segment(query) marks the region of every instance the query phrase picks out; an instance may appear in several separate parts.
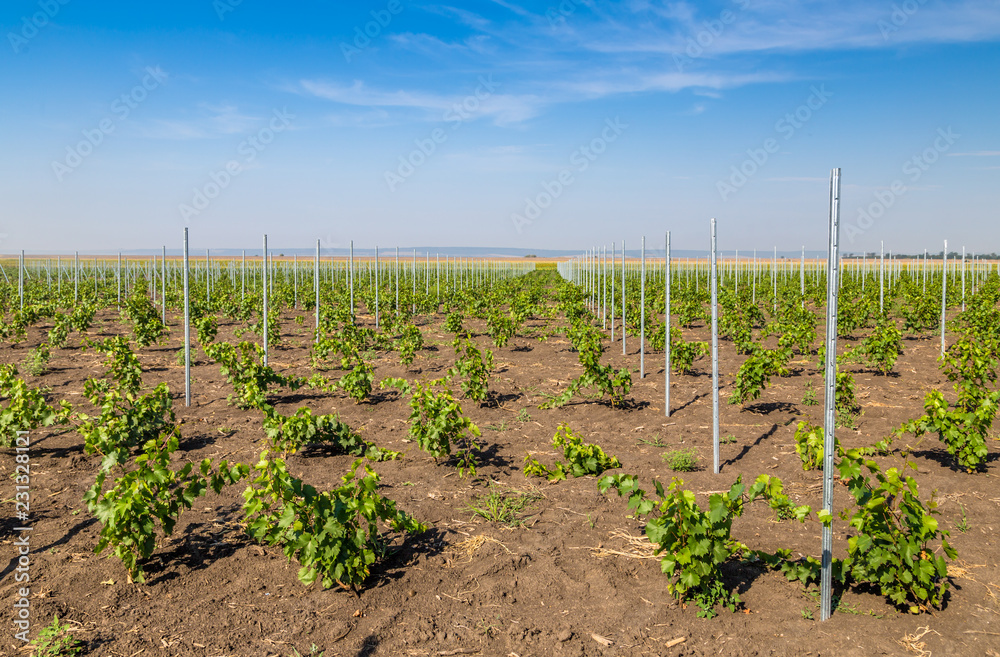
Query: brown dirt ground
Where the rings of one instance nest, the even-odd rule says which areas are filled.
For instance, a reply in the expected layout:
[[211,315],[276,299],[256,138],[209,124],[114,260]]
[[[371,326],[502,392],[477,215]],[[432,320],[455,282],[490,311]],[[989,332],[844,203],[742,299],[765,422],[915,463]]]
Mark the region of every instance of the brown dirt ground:
[[[641,537],[641,524],[627,517],[626,500],[599,494],[593,476],[552,484],[519,472],[526,453],[553,460],[552,435],[562,421],[615,456],[651,490],[651,477],[668,483],[673,475],[660,456],[669,449],[695,447],[703,467],[680,475],[705,504],[709,492],[727,490],[739,474],[749,483],[761,472],[779,476],[796,502],[820,507],[821,473],[802,471],[794,449],[794,427],[801,418],[821,423],[821,407],[802,404],[807,381],[818,391],[822,380],[814,359],[798,361],[791,377],[776,380],[759,403],[743,409],[725,404],[727,391],[742,359],[725,340],[721,343],[722,435],[735,439],[721,446],[722,474],[712,474],[710,359],[700,358],[692,375],[672,375],[672,417],[664,418],[662,353],[646,354],[647,377],[633,387],[634,408],[616,409],[596,400],[577,400],[562,409],[538,410],[543,393],[556,393],[581,370],[565,338],[536,339],[520,335],[495,353],[497,404],[482,406],[465,400],[463,409],[482,429],[486,450],[479,477],[460,479],[451,465],[437,464],[406,440],[408,404],[392,391],[357,406],[343,394],[284,391],[273,396],[285,414],[304,404],[319,412],[337,412],[369,441],[407,453],[404,460],[377,464],[386,497],[433,528],[419,537],[396,540],[399,552],[377,567],[361,595],[303,586],[280,551],[255,545],[240,530],[241,484],[199,500],[149,562],[147,586],[130,584],[120,562],[92,554],[100,529],[81,501],[96,472],[98,458],[83,454],[81,437],[73,430],[40,430],[32,433],[32,636],[56,614],[71,624],[91,655],[268,656],[308,655],[313,644],[328,657],[381,655],[598,656],[625,655],[1000,655],[1000,568],[996,563],[1000,506],[995,464],[1000,444],[992,439],[989,472],[971,475],[953,470],[936,440],[926,440],[912,457],[923,498],[937,490],[942,522],[959,554],[944,610],[918,616],[899,612],[875,592],[847,591],[832,619],[820,623],[817,599],[778,574],[752,566],[732,566],[726,576],[743,598],[744,609],[703,620],[671,599],[657,561],[624,555],[598,556],[597,547],[629,553],[623,534]],[[183,334],[174,320],[168,342],[141,351],[147,385],[168,381],[183,425],[182,458],[256,461],[263,436],[260,413],[227,405],[229,386],[201,352],[193,371],[193,406],[183,406],[183,370],[175,361]],[[884,377],[854,368],[863,411],[854,430],[840,429],[837,436],[846,447],[870,444],[921,411],[924,390],[949,389],[936,364],[935,338],[907,339],[894,376]],[[734,523],[733,536],[753,547],[819,554],[820,528],[816,523],[774,522],[766,508],[754,508]],[[52,386],[52,396],[83,405],[83,381],[104,371],[95,352],[81,350],[75,334],[68,348],[52,352],[51,371],[29,383]],[[523,526],[509,529],[474,518],[466,506],[492,483],[503,488],[534,491],[543,497],[528,510]],[[375,359],[376,376],[439,377],[454,358],[439,319],[422,325],[428,346],[409,369],[401,367],[394,352]],[[307,451],[289,458],[291,472],[320,489],[338,484],[353,457]],[[285,317],[282,344],[271,353],[277,370],[307,375],[311,317],[305,313],[305,329]],[[0,536],[3,617],[10,618],[15,591],[14,520],[4,520]],[[0,362],[21,362],[50,326],[33,326],[26,341],[0,351]],[[637,339],[628,339],[629,355],[623,358],[619,341],[604,356],[614,365],[638,368]],[[103,312],[90,336],[110,335],[119,328],[115,313]],[[7,621],[0,642],[4,654],[23,654]],[[835,531],[837,557],[845,554],[845,522]],[[222,325],[219,339],[233,339],[234,324]],[[13,471],[13,453],[2,454],[4,473]],[[847,490],[837,488],[835,507],[847,504]],[[705,340],[708,331],[700,326],[687,334]],[[6,518],[13,518],[13,504],[5,498]],[[958,531],[964,507],[969,529]],[[548,323],[530,320],[529,330]],[[523,408],[531,419],[516,419]]]

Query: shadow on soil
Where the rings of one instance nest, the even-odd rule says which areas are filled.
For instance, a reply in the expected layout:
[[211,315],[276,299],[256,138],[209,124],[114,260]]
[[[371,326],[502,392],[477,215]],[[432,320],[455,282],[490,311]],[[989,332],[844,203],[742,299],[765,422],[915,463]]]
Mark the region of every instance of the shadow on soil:
[[722,466],[733,465],[749,453],[753,448],[758,446],[766,439],[774,435],[778,428],[779,424],[773,424],[770,429],[755,440],[753,444],[749,445],[744,445],[740,453],[734,457],[723,462],[720,467]]

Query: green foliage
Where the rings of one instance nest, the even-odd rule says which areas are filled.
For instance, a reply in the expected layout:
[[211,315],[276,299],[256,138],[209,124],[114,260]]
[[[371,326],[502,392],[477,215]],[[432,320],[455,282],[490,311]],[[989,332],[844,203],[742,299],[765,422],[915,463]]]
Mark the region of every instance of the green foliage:
[[[936,503],[932,498],[926,505],[919,500],[917,482],[895,467],[883,472],[874,461],[864,459],[856,452],[848,451],[839,463],[838,470],[856,503],[854,512],[843,511],[841,515],[859,534],[848,539],[848,555],[843,569],[854,581],[876,585],[883,595],[897,605],[909,605],[912,613],[939,607],[949,586],[945,557],[936,555],[932,543],[940,539],[941,549],[950,560],[958,557],[947,541],[948,532],[938,528]],[[864,468],[874,476],[875,483],[862,472]]]
[[814,406],[819,404],[815,391],[812,386],[812,382],[806,382],[805,393],[804,391],[802,403],[807,406]]
[[104,485],[109,472],[104,469],[99,471],[94,484],[84,495],[84,502],[102,524],[100,539],[94,551],[98,555],[110,546],[128,571],[130,580],[144,584],[145,576],[142,561],[148,559],[156,549],[156,525],[158,521],[163,534],[170,535],[182,511],[191,508],[195,500],[211,489],[218,493],[224,485],[235,483],[247,475],[248,469],[245,465],[220,463],[218,469],[213,471],[210,459],[203,460],[197,472],[191,462],[176,470],[170,469],[170,455],[179,447],[175,430],[145,443],[142,454],[135,458],[135,468],[125,472],[115,480],[113,486],[105,492]]
[[697,471],[698,463],[697,449],[693,448],[688,449],[679,449],[666,452],[661,456],[668,466],[672,471],[687,472]]
[[919,292],[904,295],[903,301],[900,305],[900,313],[904,321],[902,330],[912,334],[919,334],[938,327],[940,319],[940,304],[941,296],[939,288],[937,294],[923,294]]
[[125,300],[123,311],[123,317],[131,321],[133,328],[133,337],[138,347],[146,347],[158,341],[167,328],[162,322],[160,314],[147,296],[137,291]]
[[24,363],[24,366],[27,372],[33,376],[40,376],[47,372],[50,355],[49,347],[44,343],[29,351]]
[[672,578],[666,589],[679,600],[691,600],[701,608],[697,616],[710,618],[716,615],[713,607],[721,605],[733,611],[740,602],[739,595],[722,581],[721,567],[744,547],[730,537],[733,519],[742,515],[744,486],[738,479],[727,494],[714,493],[710,498],[708,512],[699,509],[694,491],[680,489],[684,481],[673,479],[666,492],[658,481],[653,481],[660,500],[658,504],[646,498],[634,476],[623,474],[604,477],[598,484],[603,494],[613,487],[619,495],[629,497],[629,508],[635,508],[637,515],[646,515],[655,511],[656,515],[646,522],[645,532],[651,543],[657,546],[655,554],[661,555],[661,571]]
[[71,319],[69,314],[56,313],[54,317],[54,325],[48,332],[47,336],[49,345],[54,348],[63,348],[66,344],[68,339],[69,333],[72,328],[70,321]]
[[397,341],[395,346],[400,355],[400,360],[403,365],[410,365],[413,361],[417,350],[423,349],[423,337],[418,327],[412,324],[408,324],[402,331],[401,335]]
[[263,364],[264,349],[256,343],[244,341],[234,346],[227,342],[208,343],[202,346],[207,356],[219,364],[222,373],[233,387],[235,394],[228,397],[229,403],[235,402],[237,406],[243,409],[257,408],[262,410],[267,402],[268,387],[274,385],[287,386],[294,390],[303,384],[302,379],[277,374],[271,367]]
[[570,383],[566,391],[542,404],[539,408],[551,408],[566,405],[572,397],[588,387],[597,387],[603,395],[609,396],[613,407],[621,404],[632,387],[631,373],[625,368],[616,370],[610,365],[605,366],[600,364],[600,358],[603,352],[600,331],[580,320],[567,330],[567,335],[577,350],[580,363],[584,369],[584,373],[579,377]]
[[174,431],[175,417],[167,384],[162,383],[145,395],[123,390],[102,379],[89,379],[85,384],[85,394],[93,404],[101,409],[100,416],[92,417],[82,413],[77,416],[81,423],[77,430],[84,439],[84,449],[87,454],[98,454],[103,457],[100,469],[106,472],[116,465],[124,465],[128,460],[132,449],[158,437],[161,433]]
[[373,444],[366,442],[335,414],[314,415],[309,407],[300,407],[293,416],[284,416],[269,408],[264,420],[263,427],[272,448],[286,455],[295,453],[306,445],[333,444],[345,453],[355,456],[363,456],[374,461],[392,460],[401,457],[400,453],[379,448]]
[[861,411],[861,407],[856,396],[854,376],[850,373],[837,371],[836,376],[835,403],[834,405],[838,426],[853,426],[854,421]]
[[679,324],[686,328],[691,328],[696,321],[708,319],[708,312],[705,308],[705,302],[704,293],[698,291],[692,286],[680,288],[672,297],[672,305]]
[[[941,366],[949,380],[953,382],[957,397],[954,407],[950,406],[940,391],[929,391],[924,399],[925,416],[902,425],[899,432],[911,432],[918,436],[927,433],[937,433],[959,466],[970,472],[983,468],[987,454],[986,440],[997,413],[1000,391],[990,390],[997,380],[996,372],[998,344],[993,333],[998,329],[987,322],[982,326],[970,317],[966,318],[966,331],[947,351],[941,359]],[[993,310],[981,311],[991,318]]]
[[64,400],[60,401],[58,409],[52,407],[45,401],[45,394],[49,388],[33,388],[20,378],[16,366],[9,365],[0,365],[0,400],[6,401],[6,405],[0,408],[0,446],[8,447],[13,445],[18,432],[35,430],[40,427],[46,427],[66,423],[71,409],[70,404]]
[[347,372],[343,375],[337,385],[344,390],[356,403],[360,403],[368,398],[372,390],[374,379],[374,368],[359,357],[356,364]]
[[94,305],[84,302],[76,305],[70,315],[69,323],[74,330],[80,333],[86,333],[90,328],[97,309]]
[[[824,431],[823,427],[800,421],[795,434],[796,451],[802,462],[803,470],[823,469],[824,453]],[[843,450],[840,445],[839,440],[835,438],[834,451],[835,455],[841,454]]]
[[502,491],[495,484],[491,483],[487,494],[474,496],[473,502],[467,505],[469,511],[485,520],[512,528],[525,524],[521,513],[532,504],[544,497],[535,491],[520,491],[516,490]]
[[198,341],[203,347],[215,341],[218,331],[218,321],[215,315],[205,315],[194,321]]
[[115,336],[99,341],[92,341],[87,344],[106,357],[104,363],[109,375],[114,381],[121,393],[138,393],[142,386],[142,373],[141,364],[136,355],[131,349],[127,338],[120,336]]
[[55,615],[51,624],[41,629],[29,645],[33,649],[32,657],[71,657],[82,653],[83,645],[71,633],[71,626],[67,624],[60,625],[58,615]]
[[628,507],[636,517],[654,515],[646,521],[645,534],[656,547],[655,554],[661,555],[661,570],[673,579],[668,585],[668,591],[680,600],[693,600],[701,609],[697,616],[712,618],[717,604],[734,610],[741,600],[734,590],[723,582],[721,567],[729,560],[748,553],[777,567],[787,559],[787,552],[774,556],[752,551],[731,537],[732,521],[743,514],[744,506],[762,497],[780,518],[794,518],[802,523],[810,517],[811,509],[807,506],[794,507],[785,494],[780,480],[766,475],[760,475],[748,491],[739,477],[728,492],[711,494],[707,513],[698,506],[694,491],[682,490],[683,481],[674,478],[666,492],[659,481],[653,480],[659,502],[649,499],[633,474],[607,475],[598,482],[602,494],[613,488],[619,496],[628,497]]
[[372,565],[389,554],[390,539],[379,531],[378,522],[383,521],[395,530],[415,534],[426,530],[426,526],[397,510],[394,502],[378,494],[378,474],[365,465],[363,476],[359,471],[361,460],[356,461],[340,487],[322,493],[291,475],[282,459],[271,459],[266,449],[255,467],[256,477],[244,493],[248,534],[256,541],[273,546],[280,546],[289,560],[296,559],[301,566],[297,577],[307,586],[319,579],[325,589],[337,584],[343,587],[357,589],[367,579]]
[[443,326],[445,331],[447,332],[456,334],[456,338],[463,330],[463,315],[459,312],[453,312],[448,314]]
[[671,327],[671,344],[670,363],[675,372],[682,374],[690,372],[693,366],[694,361],[699,357],[709,355],[710,349],[708,342],[689,341],[691,342],[684,341],[680,330],[676,327]]
[[512,317],[498,312],[494,312],[489,315],[487,321],[487,326],[495,347],[501,348],[505,346],[509,340],[516,334],[517,325]]
[[753,345],[753,317],[751,312],[747,312],[741,304],[731,295],[722,294],[719,303],[723,311],[719,318],[719,335],[730,339],[736,348],[738,354],[744,355],[752,353]]
[[901,338],[902,334],[892,321],[885,320],[879,320],[871,334],[864,338],[860,346],[851,352],[849,358],[862,357],[868,366],[885,375],[891,372],[897,358],[903,352]]
[[[456,448],[456,457],[459,475],[463,476],[466,469],[474,476],[478,462],[475,451],[480,447],[475,439],[481,435],[477,426],[462,413],[462,409],[449,390],[445,389],[436,393],[433,388],[442,382],[436,381],[425,384],[418,381],[411,386],[405,386],[411,393],[409,421],[410,425],[409,434],[421,449],[436,459],[451,455],[453,444]],[[398,381],[391,381],[387,385],[395,385]]]
[[[280,327],[278,313],[276,312],[277,308],[269,306],[267,334],[268,342],[269,346],[278,344],[280,340]],[[249,325],[250,330],[263,340],[263,314],[261,311],[255,321]]]
[[738,371],[735,379],[733,392],[729,400],[729,404],[742,404],[759,398],[773,375],[787,376],[788,372],[787,365],[792,356],[792,350],[788,347],[771,350],[757,346]]
[[975,405],[970,407],[972,400],[961,400],[953,410],[940,391],[932,390],[926,394],[924,405],[925,414],[919,418],[905,423],[899,428],[900,433],[907,432],[919,437],[926,433],[937,433],[958,466],[971,473],[984,467],[988,451],[986,440],[997,412],[1000,390],[981,396],[974,401]]
[[796,346],[801,354],[811,353],[811,345],[815,341],[817,321],[816,317],[811,311],[794,302],[782,309],[778,319],[767,327],[765,334],[778,334],[778,345],[780,349],[791,349]]
[[449,371],[450,376],[460,376],[465,379],[459,382],[463,395],[470,399],[481,403],[487,400],[488,392],[488,384],[490,372],[493,368],[493,352],[487,349],[480,351],[472,340],[467,340],[461,345],[456,347],[457,357],[455,364]]
[[547,477],[551,482],[565,480],[568,472],[575,477],[601,474],[606,470],[621,467],[621,462],[615,457],[607,455],[599,445],[583,443],[581,437],[573,433],[567,424],[559,424],[551,445],[557,448],[562,447],[566,463],[558,461],[551,469],[530,456],[525,458],[524,472],[526,476],[530,475]]

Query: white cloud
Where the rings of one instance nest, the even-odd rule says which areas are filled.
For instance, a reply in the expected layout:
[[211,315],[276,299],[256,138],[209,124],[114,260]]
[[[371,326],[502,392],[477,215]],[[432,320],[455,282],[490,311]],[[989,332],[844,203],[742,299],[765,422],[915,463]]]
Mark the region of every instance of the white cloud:
[[[401,90],[387,91],[370,87],[360,81],[355,81],[349,86],[326,81],[302,80],[300,84],[303,91],[310,95],[340,104],[371,108],[392,108],[398,110],[416,110],[426,120],[449,121],[460,115],[466,120],[488,118],[498,125],[507,125],[525,121],[537,115],[545,102],[540,97],[530,94],[519,95],[492,93],[482,80],[474,80],[465,95],[449,95]],[[458,112],[455,108],[464,108],[464,112]],[[501,85],[495,84],[494,89]]]
[[206,139],[247,132],[260,124],[266,117],[244,114],[234,105],[227,104],[217,105],[202,103],[197,106],[196,115],[189,118],[155,119],[146,122],[141,129],[142,135],[148,138],[181,140]]
[[966,156],[979,157],[985,157],[1000,156],[1000,151],[987,151],[983,151],[967,152],[962,152],[950,153],[946,154],[951,157],[962,157]]

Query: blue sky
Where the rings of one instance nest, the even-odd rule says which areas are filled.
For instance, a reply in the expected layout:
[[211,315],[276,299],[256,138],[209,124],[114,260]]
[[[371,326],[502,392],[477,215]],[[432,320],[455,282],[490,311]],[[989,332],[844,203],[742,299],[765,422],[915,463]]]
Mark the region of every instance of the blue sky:
[[274,248],[325,246],[482,246],[581,249],[645,237],[658,247],[669,229],[676,249],[707,248],[710,216],[718,219],[720,249],[825,249],[829,169],[842,167],[843,249],[911,251],[967,246],[970,252],[1000,251],[997,223],[1000,183],[1000,1],[794,2],[747,0],[724,2],[477,1],[449,4],[396,0],[358,3],[207,0],[154,3],[8,0],[0,11],[0,145],[0,252],[105,251],[178,246],[183,226],[190,228],[194,248],[255,248],[266,231]]

